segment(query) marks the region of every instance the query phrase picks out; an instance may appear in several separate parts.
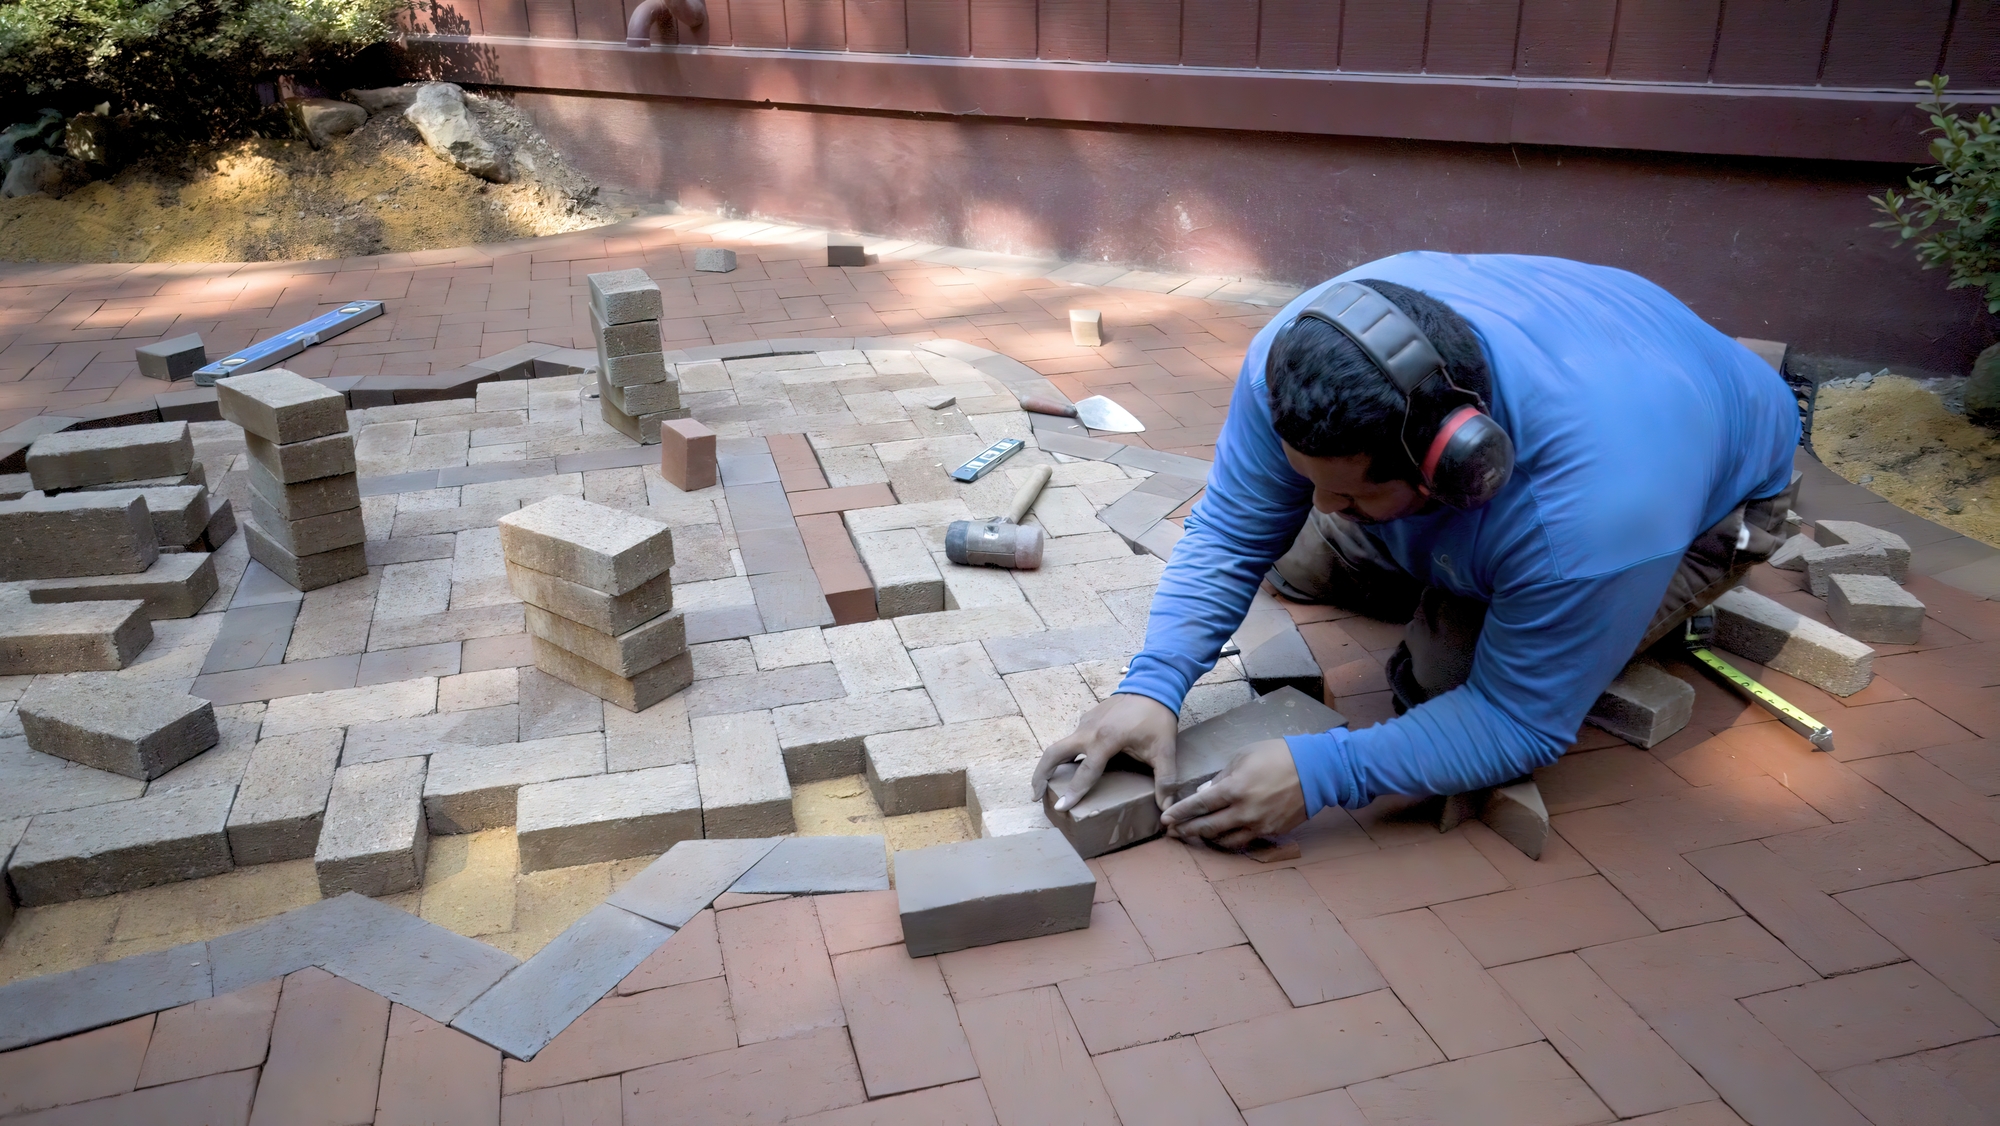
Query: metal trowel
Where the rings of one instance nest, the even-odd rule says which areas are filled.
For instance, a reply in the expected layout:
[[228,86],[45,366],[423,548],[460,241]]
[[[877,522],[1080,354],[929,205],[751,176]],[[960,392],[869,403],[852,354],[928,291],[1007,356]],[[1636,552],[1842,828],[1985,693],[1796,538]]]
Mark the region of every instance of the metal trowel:
[[1106,397],[1100,395],[1086,398],[1073,404],[1054,401],[1033,396],[1024,396],[1019,400],[1023,410],[1050,415],[1076,418],[1086,427],[1092,430],[1120,433],[1137,433],[1145,431],[1145,426],[1123,407]]

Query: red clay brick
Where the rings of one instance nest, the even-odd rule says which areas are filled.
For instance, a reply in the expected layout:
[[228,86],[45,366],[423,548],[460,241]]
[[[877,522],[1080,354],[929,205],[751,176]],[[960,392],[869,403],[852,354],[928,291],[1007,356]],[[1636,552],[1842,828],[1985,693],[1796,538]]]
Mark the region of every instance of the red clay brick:
[[1749,919],[1740,917],[1583,950],[1579,956],[1615,991],[1649,1021],[1658,1013],[1752,995],[1818,980],[1812,969]]
[[1444,1057],[1390,990],[1285,1011],[1198,1035],[1195,1040],[1238,1107],[1246,1110],[1320,1092],[1442,1061]]
[[895,891],[876,891],[817,896],[815,902],[824,940],[830,954],[836,955],[903,942],[903,936]]
[[318,969],[309,968],[287,976],[283,985],[272,1028],[269,1055],[259,1082],[250,1121],[254,1126],[340,1126],[373,1120],[391,1003],[379,995]]
[[835,512],[798,517],[796,523],[823,594],[839,625],[876,620],[877,608],[873,582],[847,533],[841,517]]
[[1063,981],[1058,988],[1092,1055],[1169,1037],[1188,1035],[1285,1009],[1289,1003],[1266,968],[1248,946],[1235,946]]
[[1246,938],[1190,855],[1190,847],[1172,839],[1161,839],[1099,859],[1124,908],[1155,958],[1165,958],[1243,943]]
[[1978,1123],[1990,1121],[1992,1108],[2000,1105],[2000,1037],[1987,1039],[1846,1069],[1828,1077],[1830,1084],[1879,1126],[1933,1126],[1945,1123]]
[[939,964],[958,1002],[1053,984],[1062,979],[1147,963],[1152,956],[1121,904],[1110,902],[1093,905],[1090,927],[1085,929],[940,954]]
[[1950,774],[1976,793],[1989,796],[2000,795],[2000,739],[1987,739],[1927,748],[1919,752],[1920,756]]
[[1384,980],[1300,873],[1288,869],[1247,875],[1217,883],[1214,887],[1294,1006],[1302,1006],[1380,989]]
[[1969,738],[1971,733],[1919,700],[1907,699],[1850,707],[1838,716],[1822,719],[1835,729],[1835,757],[1845,761],[1960,742]]
[[1351,933],[1411,1012],[1448,1057],[1455,1059],[1530,1042],[1541,1037],[1533,1024],[1443,923],[1428,908],[1350,923]]
[[1591,751],[1567,753],[1553,765],[1535,771],[1535,778],[1551,815],[1597,806],[1607,805],[1685,789],[1687,784],[1649,753],[1633,747],[1620,746]]
[[1773,854],[1763,842],[1751,841],[1688,854],[1687,859],[1728,893],[1766,929],[1822,975],[1833,975],[1902,960],[1903,953]]
[[1576,878],[1594,873],[1595,869],[1560,834],[1550,833],[1539,859],[1531,859],[1480,821],[1468,821],[1456,831],[1493,866],[1509,884],[1517,888],[1527,888]]
[[198,1078],[51,1109],[9,1120],[10,1126],[98,1126],[136,1124],[147,1126],[240,1126],[250,1119],[252,1097],[258,1086],[259,1074],[255,1069]]
[[1117,1126],[1118,1121],[1107,1093],[1056,988],[1043,987],[960,1003],[959,1015],[999,1126],[1036,1126],[1056,1122],[1081,1126]]
[[787,493],[828,489],[828,485],[819,465],[818,460],[805,435],[796,433],[775,433],[766,435],[767,444],[777,467],[783,487]]
[[1355,1085],[1349,1092],[1366,1117],[1375,1122],[1435,1123],[1441,1126],[1582,1126],[1607,1120],[1608,1108],[1547,1044],[1538,1043],[1442,1064]]
[[839,1026],[845,1022],[839,994],[811,897],[799,896],[718,913],[717,922],[738,1041],[743,1044],[796,1035],[814,1029]]
[[733,1047],[737,1042],[728,986],[720,977],[601,1000],[561,1032],[532,1061],[506,1060],[501,1089],[508,1095],[537,1088],[555,1086]]
[[1218,1126],[1243,1120],[1193,1039],[1183,1038],[1097,1055],[1093,1061],[1122,1121],[1149,1126]]
[[150,1086],[262,1065],[265,1059],[282,981],[273,979],[221,996],[158,1013],[156,1028],[138,1078],[139,1086]]
[[154,1027],[154,1017],[150,1015],[115,1025],[0,1054],[0,1117],[122,1094],[135,1089]]
[[500,1116],[500,1051],[403,1006],[395,1004],[391,1011],[374,1126],[488,1126]]
[[912,958],[899,946],[882,946],[837,955],[833,965],[856,1056],[871,1099],[975,1077],[979,1074],[935,958]]
[[661,425],[661,474],[666,481],[685,492],[696,491],[714,486],[717,482],[716,469],[715,432],[693,419],[665,420]]
[[719,943],[717,939],[714,910],[703,910],[622,980],[616,988],[617,994],[624,995],[721,976],[723,972]]
[[1461,835],[1438,836],[1431,829],[1432,837],[1419,843],[1350,856],[1300,868],[1302,874],[1344,923],[1422,906],[1504,890],[1507,882]]
[[503,1097],[500,1104],[500,1125],[505,1126],[615,1126],[622,1118],[620,1078],[615,1075],[584,1082],[529,1091]]
[[1654,933],[1656,928],[1600,876],[1593,876],[1438,905],[1433,910],[1484,966],[1489,967]]
[[1345,1089],[1335,1089],[1252,1109],[1242,1115],[1247,1126],[1370,1126]]
[[802,516],[840,512],[849,510],[895,505],[897,501],[888,484],[884,483],[869,484],[830,488],[823,487],[806,491],[788,492],[787,497],[795,516]]
[[1906,880],[1981,864],[1981,858],[1935,826],[1912,813],[1900,812],[1860,821],[1842,823],[1764,838],[1763,844],[1813,886],[1830,894],[1898,880]]
[[864,1102],[866,1096],[845,1031],[834,1027],[787,1039],[767,1041],[627,1072],[622,1081],[624,1126],[667,1126],[680,1123],[774,1122]]
[[1620,1116],[1632,1117],[1714,1098],[1712,1090],[1577,955],[1561,954],[1547,958],[1500,967],[1491,972],[1564,1058]]
[[1867,1126],[1864,1118],[1736,1001],[1710,1001],[1647,1016],[1654,1029],[1732,1106],[1754,1123],[1795,1123],[1806,1126]]
[[1757,767],[1789,789],[1831,822],[1850,821],[1881,815],[1896,805],[1878,788],[1835,758],[1815,749],[1801,737],[1778,723],[1733,728],[1719,737],[1745,753]]
[[1994,1035],[1999,1029],[1918,965],[1903,962],[1742,999],[1743,1005],[1814,1069],[1824,1072]]
[[975,1080],[897,1096],[790,1120],[791,1126],[995,1126],[996,1120],[983,1085]]
[[2000,800],[1975,792],[1919,755],[1905,753],[1856,762],[1854,771],[1888,792],[1942,830],[1990,861],[2000,860]]

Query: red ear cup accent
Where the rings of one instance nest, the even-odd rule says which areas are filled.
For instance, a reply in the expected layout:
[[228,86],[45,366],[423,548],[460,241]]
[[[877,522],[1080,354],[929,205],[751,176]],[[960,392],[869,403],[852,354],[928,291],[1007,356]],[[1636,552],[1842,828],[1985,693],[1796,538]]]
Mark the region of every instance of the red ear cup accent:
[[1480,416],[1481,412],[1470,406],[1462,406],[1448,416],[1437,432],[1426,454],[1420,470],[1423,481],[1428,486],[1434,482],[1436,469],[1452,437],[1464,426]]

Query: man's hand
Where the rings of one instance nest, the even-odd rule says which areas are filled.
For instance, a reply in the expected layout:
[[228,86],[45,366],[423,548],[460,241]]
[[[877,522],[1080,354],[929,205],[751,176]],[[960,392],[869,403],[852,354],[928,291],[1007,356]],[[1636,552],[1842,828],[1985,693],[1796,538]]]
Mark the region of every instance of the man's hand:
[[1291,831],[1306,820],[1306,803],[1289,747],[1283,740],[1267,740],[1250,745],[1197,792],[1165,809],[1162,818],[1172,836],[1183,839],[1206,838],[1227,849],[1243,849],[1260,837],[1272,837]]
[[1174,712],[1151,698],[1132,694],[1115,694],[1082,715],[1075,731],[1048,747],[1033,774],[1033,795],[1040,800],[1056,767],[1083,756],[1067,793],[1059,794],[1056,809],[1067,810],[1089,792],[1115,754],[1122,752],[1153,768],[1157,804],[1164,809],[1171,801],[1175,783],[1175,758],[1178,721]]

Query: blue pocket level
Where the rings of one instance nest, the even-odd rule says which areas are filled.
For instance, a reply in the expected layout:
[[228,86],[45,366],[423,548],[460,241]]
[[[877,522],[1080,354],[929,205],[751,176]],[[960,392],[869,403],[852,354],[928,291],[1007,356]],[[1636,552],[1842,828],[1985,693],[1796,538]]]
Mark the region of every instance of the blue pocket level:
[[365,300],[350,302],[300,325],[201,367],[194,372],[194,382],[199,386],[211,386],[220,378],[267,369],[313,345],[340,334],[381,315],[384,307],[382,301]]
[[1014,454],[1025,445],[1021,439],[1003,438],[995,442],[979,454],[952,471],[950,475],[956,480],[969,483],[978,480],[995,466]]

